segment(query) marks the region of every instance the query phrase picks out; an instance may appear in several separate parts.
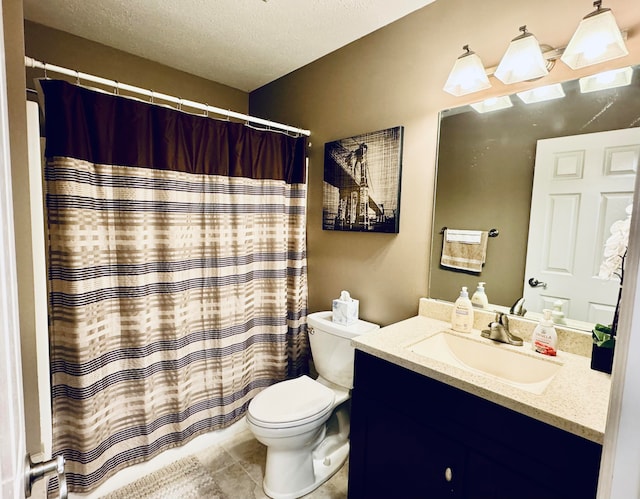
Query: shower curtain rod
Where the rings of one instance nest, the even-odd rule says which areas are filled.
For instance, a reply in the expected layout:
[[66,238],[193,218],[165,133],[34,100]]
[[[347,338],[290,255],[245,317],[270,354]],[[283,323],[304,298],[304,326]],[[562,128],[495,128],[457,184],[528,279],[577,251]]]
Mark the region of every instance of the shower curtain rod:
[[50,71],[70,76],[75,77],[77,81],[84,80],[115,88],[116,92],[123,90],[149,97],[151,100],[158,99],[176,104],[180,107],[184,106],[244,121],[261,125],[272,128],[307,136],[311,134],[309,130],[299,128],[244,114],[212,106],[189,100],[176,97],[112,80],[39,61],[31,57],[25,56],[25,66],[29,68],[43,69],[45,72]]

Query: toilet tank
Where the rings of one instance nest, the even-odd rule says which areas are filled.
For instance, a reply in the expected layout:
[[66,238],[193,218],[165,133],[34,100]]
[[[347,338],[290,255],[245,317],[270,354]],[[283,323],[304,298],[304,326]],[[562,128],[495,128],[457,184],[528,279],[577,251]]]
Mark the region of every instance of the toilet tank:
[[307,318],[309,330],[310,345],[315,368],[321,377],[337,385],[349,389],[353,387],[354,349],[351,345],[351,338],[372,332],[379,329],[379,325],[360,320],[350,325],[343,325],[332,322],[332,311],[310,313]]

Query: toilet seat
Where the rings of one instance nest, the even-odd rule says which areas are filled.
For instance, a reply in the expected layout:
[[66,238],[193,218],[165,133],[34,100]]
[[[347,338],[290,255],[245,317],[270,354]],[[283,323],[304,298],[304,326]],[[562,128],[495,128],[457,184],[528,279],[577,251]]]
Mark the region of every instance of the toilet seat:
[[335,399],[335,393],[329,388],[304,375],[298,378],[284,381],[275,384],[262,391],[250,402],[247,414],[248,419],[254,424],[266,428],[284,428],[300,426],[315,420],[322,418],[332,411]]

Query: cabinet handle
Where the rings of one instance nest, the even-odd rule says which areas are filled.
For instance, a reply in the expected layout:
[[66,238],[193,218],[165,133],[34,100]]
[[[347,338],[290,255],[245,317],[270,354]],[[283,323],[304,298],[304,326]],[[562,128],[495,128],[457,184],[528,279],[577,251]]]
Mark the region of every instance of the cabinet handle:
[[449,467],[448,466],[445,470],[445,479],[447,482],[451,482],[453,477],[452,469]]

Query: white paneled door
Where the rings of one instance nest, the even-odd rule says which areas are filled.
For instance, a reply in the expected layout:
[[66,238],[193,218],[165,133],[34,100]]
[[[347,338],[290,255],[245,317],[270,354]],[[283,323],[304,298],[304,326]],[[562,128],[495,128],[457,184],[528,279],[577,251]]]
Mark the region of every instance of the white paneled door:
[[5,57],[2,28],[2,17],[0,9],[0,206],[0,499],[19,499],[25,497],[24,479],[26,450],[20,351],[20,343],[14,235],[9,143]]
[[524,289],[524,297],[530,311],[553,307],[554,302],[561,301],[565,315],[573,319],[594,323],[611,323],[619,289],[619,279],[605,281],[597,277],[603,254],[604,244],[609,235],[612,223],[627,216],[625,209],[631,204],[640,153],[640,128],[627,129],[539,140],[537,146]]

